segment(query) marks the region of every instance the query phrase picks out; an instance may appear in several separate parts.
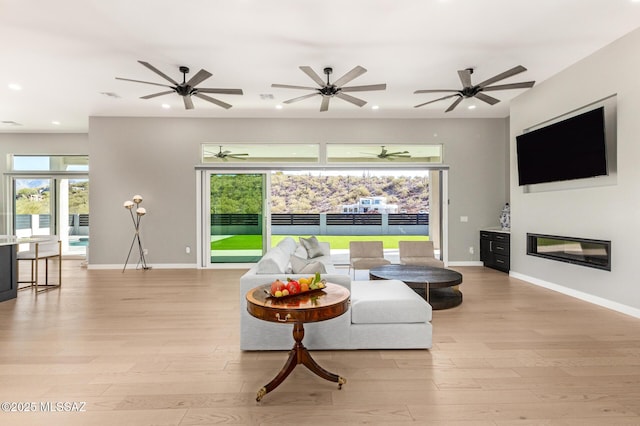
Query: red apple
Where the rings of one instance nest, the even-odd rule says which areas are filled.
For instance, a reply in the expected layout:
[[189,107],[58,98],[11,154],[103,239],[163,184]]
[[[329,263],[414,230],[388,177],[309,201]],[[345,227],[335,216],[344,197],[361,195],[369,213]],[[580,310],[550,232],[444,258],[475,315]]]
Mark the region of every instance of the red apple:
[[291,280],[286,283],[285,288],[288,290],[289,294],[295,294],[300,293],[301,287],[298,281],[292,280]]

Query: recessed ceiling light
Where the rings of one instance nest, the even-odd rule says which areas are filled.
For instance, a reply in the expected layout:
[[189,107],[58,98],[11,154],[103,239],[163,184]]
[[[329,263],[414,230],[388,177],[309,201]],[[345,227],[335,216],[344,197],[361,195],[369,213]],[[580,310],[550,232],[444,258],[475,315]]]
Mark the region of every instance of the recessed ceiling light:
[[377,105],[373,105],[371,108],[374,110],[378,110],[379,108],[379,106]]
[[15,83],[11,83],[7,86],[12,90],[18,91],[22,90],[22,88],[19,84]]
[[279,104],[274,107],[277,109],[283,109],[283,106]]
[[169,109],[172,107],[168,104],[164,103],[160,106],[164,109]]
[[60,121],[54,120],[51,122],[53,125],[60,125],[61,123]]
[[475,109],[476,107],[476,105],[470,105],[469,104],[468,109],[472,110],[470,109]]

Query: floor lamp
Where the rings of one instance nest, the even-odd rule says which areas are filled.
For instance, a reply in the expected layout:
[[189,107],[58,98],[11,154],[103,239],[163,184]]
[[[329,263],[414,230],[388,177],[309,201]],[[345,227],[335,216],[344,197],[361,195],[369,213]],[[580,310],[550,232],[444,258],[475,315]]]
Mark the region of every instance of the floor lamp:
[[[146,213],[146,209],[139,206],[143,199],[141,195],[133,195],[133,201],[129,200],[125,201],[123,205],[130,213],[133,223],[135,231],[133,239],[123,268],[123,272],[125,271],[132,251],[137,241],[137,245],[139,250],[139,260],[136,269],[138,265],[142,265],[142,269],[150,269],[146,262],[145,256],[140,237],[140,231],[141,219]],[[134,217],[133,209],[134,204],[136,208]]]

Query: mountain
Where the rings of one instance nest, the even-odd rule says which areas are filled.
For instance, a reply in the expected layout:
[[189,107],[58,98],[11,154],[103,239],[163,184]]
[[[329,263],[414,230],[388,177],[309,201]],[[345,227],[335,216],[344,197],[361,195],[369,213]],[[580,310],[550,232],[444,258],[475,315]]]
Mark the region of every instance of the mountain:
[[361,176],[330,176],[292,175],[281,173],[271,175],[271,213],[340,213],[342,205],[356,203],[360,197],[373,196],[386,196],[388,204],[397,204],[400,211],[404,210],[408,213],[416,213],[421,210],[429,212],[429,186],[428,179],[424,177],[390,176],[369,176],[365,173]]

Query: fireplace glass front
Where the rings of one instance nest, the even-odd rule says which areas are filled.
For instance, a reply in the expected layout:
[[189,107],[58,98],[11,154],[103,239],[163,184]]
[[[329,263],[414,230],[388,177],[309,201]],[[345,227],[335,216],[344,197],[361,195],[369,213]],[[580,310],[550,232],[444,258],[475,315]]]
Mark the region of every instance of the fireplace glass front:
[[527,233],[527,254],[534,256],[610,271],[611,269],[611,241],[556,236],[550,235]]

